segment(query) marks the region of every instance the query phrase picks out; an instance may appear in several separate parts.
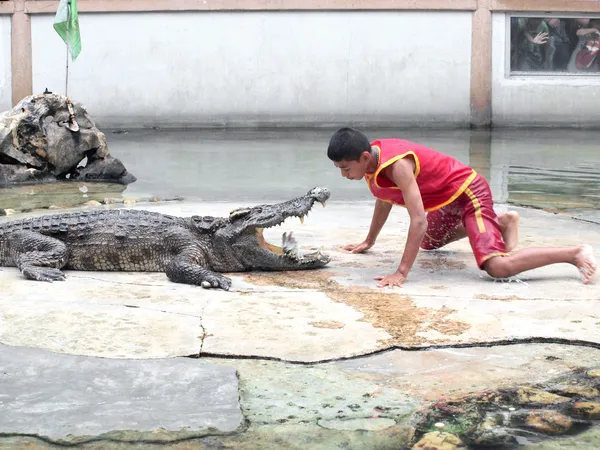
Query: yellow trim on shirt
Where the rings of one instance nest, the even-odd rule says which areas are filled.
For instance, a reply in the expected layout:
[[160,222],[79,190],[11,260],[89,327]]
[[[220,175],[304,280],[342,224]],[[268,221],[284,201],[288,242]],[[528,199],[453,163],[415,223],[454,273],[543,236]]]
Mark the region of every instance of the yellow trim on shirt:
[[[376,186],[381,189],[383,188],[377,183],[377,178],[382,170],[400,159],[404,158],[408,155],[412,155],[414,157],[416,166],[414,175],[416,179],[420,173],[420,162],[417,156],[412,150],[401,155],[399,155],[387,161],[379,166],[374,173],[365,173],[365,179],[370,189],[370,180],[373,179]],[[444,207],[456,200],[467,188],[478,174],[473,168],[471,175],[467,178],[456,192],[446,201],[433,207],[425,209],[425,212],[430,212]],[[385,201],[389,203],[395,204],[402,207],[406,207],[405,204],[395,202],[390,200]],[[380,160],[381,156],[381,150],[379,146],[373,144],[373,147],[377,150]],[[393,186],[386,189],[394,189],[401,190],[398,186]]]
[[472,174],[468,177],[458,190],[445,202],[439,205],[426,209],[425,210],[426,212],[430,212],[435,210],[440,209],[456,200],[467,188],[471,183],[477,175],[477,171],[473,170]]
[[[416,180],[420,172],[420,164],[419,160],[417,156],[413,151],[410,151],[394,157],[382,164],[377,168],[374,174],[374,180],[375,184],[378,188],[382,188],[378,183],[377,179],[379,175],[382,170],[388,167],[397,161],[409,155],[412,155],[415,161],[416,166],[414,176]],[[373,146],[378,150],[380,156],[381,152],[379,146]],[[401,189],[397,186],[393,186],[389,189]]]

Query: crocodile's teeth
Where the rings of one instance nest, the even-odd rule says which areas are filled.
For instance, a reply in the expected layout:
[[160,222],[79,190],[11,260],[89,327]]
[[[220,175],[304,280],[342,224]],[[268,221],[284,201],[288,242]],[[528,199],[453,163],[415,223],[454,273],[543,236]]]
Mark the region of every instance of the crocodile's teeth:
[[298,247],[298,244],[296,240],[293,236],[292,232],[284,232],[282,236],[282,247],[285,254],[289,256],[297,257],[301,257],[302,253]]
[[326,206],[326,201],[321,201],[323,202],[319,202],[322,204],[323,208]]
[[301,224],[305,223],[304,222],[304,216],[302,215],[303,216],[299,216]]

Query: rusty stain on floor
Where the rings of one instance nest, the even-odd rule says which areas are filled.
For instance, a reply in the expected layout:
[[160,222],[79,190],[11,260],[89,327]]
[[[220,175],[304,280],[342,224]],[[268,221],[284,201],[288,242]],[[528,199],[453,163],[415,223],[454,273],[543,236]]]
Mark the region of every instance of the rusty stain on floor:
[[346,287],[339,284],[331,277],[344,275],[325,270],[315,271],[299,271],[279,272],[255,274],[251,273],[246,275],[245,280],[249,283],[262,286],[273,285],[293,289],[315,289],[324,293],[333,301],[343,303],[364,314],[366,320],[376,327],[384,329],[393,337],[381,342],[382,347],[396,344],[409,345],[415,345],[434,342],[417,334],[433,330],[445,335],[460,335],[471,327],[468,323],[448,319],[456,310],[444,307],[437,309],[416,307],[411,297],[396,293],[362,287]]
[[435,258],[420,259],[419,264],[422,269],[438,271],[443,270],[462,270],[467,268],[466,263],[460,260],[450,259],[446,257],[439,257]]
[[344,328],[345,324],[340,322],[334,321],[313,321],[315,322],[311,322],[308,324],[316,328],[338,329]]
[[518,300],[531,300],[531,298],[523,298],[516,295],[508,295],[504,296],[498,295],[478,294],[473,296],[474,299],[487,300],[507,301]]

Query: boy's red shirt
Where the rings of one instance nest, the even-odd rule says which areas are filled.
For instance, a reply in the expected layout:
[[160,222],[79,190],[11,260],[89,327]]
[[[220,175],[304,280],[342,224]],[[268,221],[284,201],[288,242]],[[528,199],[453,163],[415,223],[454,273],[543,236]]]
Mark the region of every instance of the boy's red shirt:
[[415,178],[421,194],[425,211],[429,212],[443,207],[451,203],[461,195],[477,175],[475,170],[463,164],[454,158],[419,144],[399,139],[380,139],[370,143],[379,152],[379,163],[375,172],[368,172],[365,177],[369,187],[374,196],[382,200],[406,207],[402,191],[396,185],[381,174],[382,170],[402,158],[412,156],[416,164]]

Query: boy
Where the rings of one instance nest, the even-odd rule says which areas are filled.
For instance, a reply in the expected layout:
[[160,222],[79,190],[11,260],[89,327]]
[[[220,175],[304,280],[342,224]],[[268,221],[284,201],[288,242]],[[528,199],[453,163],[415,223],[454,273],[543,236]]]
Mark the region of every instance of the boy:
[[353,180],[365,178],[376,202],[370,229],[363,243],[346,245],[344,249],[353,253],[361,253],[371,248],[388,217],[393,204],[405,206],[411,219],[403,255],[399,267],[394,274],[374,277],[379,286],[402,286],[408,276],[420,248],[432,250],[468,236],[478,266],[494,278],[506,278],[528,270],[555,263],[569,263],[575,265],[582,274],[584,284],[588,284],[597,267],[591,246],[587,245],[559,248],[530,248],[511,253],[518,241],[518,214],[513,212],[498,216],[494,213],[492,196],[487,181],[469,167],[451,157],[421,145],[398,139],[383,139],[370,142],[364,134],[352,128],[342,128],[332,135],[328,148],[328,156],[340,170],[343,177]]

